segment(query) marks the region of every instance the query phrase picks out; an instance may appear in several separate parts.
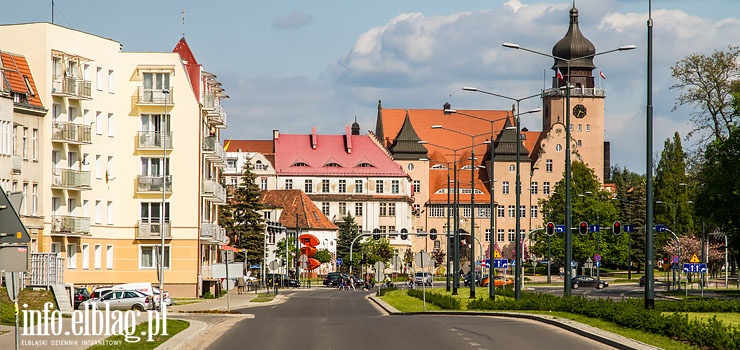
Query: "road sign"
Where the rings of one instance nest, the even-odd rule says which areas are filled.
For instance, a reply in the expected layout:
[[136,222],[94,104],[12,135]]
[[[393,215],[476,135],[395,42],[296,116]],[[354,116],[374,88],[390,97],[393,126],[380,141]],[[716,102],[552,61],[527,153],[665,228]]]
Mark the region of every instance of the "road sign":
[[704,273],[707,271],[707,267],[705,263],[684,263],[683,266],[683,271],[689,273]]
[[666,232],[666,225],[660,224],[656,224],[655,227],[655,232]]
[[299,261],[303,263],[308,262],[309,258],[306,254],[301,254],[299,257]]
[[2,228],[0,228],[0,244],[8,244],[12,243],[19,244],[25,244],[31,241],[30,236],[18,215],[16,207],[12,205],[5,191],[0,191],[3,195],[0,195],[0,223],[2,223]]
[[495,249],[494,252],[494,257],[495,259],[499,259],[503,257],[502,256],[498,249]]
[[600,226],[598,225],[590,225],[589,230],[591,232],[600,232]]
[[565,231],[565,225],[556,225],[555,230],[556,233],[564,233]]
[[273,271],[277,270],[279,268],[279,264],[278,261],[275,260],[271,262],[270,261],[269,266],[270,270]]
[[690,259],[690,263],[699,263],[700,261],[697,256],[696,254],[693,254],[692,258]]
[[508,259],[494,259],[494,267],[497,268],[508,268],[509,263]]
[[634,226],[630,224],[631,225],[625,225],[623,226],[624,232],[626,232],[630,233],[634,231]]
[[571,268],[575,268],[576,267],[576,263],[575,261],[571,261]]
[[343,262],[342,258],[336,258],[336,262],[337,266],[341,266]]
[[484,267],[486,268],[490,268],[490,259],[487,259],[482,262]]
[[379,261],[374,264],[375,269],[376,273],[378,271],[383,272],[385,268],[385,264],[382,262]]
[[398,256],[394,256],[392,259],[391,264],[394,270],[395,269],[400,269],[401,265],[401,258]]
[[[679,257],[675,255],[673,256],[672,257],[672,263],[677,264],[679,263]],[[696,261],[697,263],[698,261],[698,260]],[[693,262],[694,262],[694,261],[690,261]]]
[[421,267],[426,268],[433,266],[432,263],[430,255],[425,252],[421,251],[417,253],[416,253],[414,257],[414,261],[417,267]]
[[599,262],[600,262],[602,257],[601,256],[600,254],[595,254],[594,257],[594,261]]

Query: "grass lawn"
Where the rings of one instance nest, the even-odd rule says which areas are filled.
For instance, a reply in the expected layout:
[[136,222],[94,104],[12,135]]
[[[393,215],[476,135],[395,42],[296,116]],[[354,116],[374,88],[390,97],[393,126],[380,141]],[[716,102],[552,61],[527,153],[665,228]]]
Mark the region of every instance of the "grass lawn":
[[[45,302],[51,302],[54,306],[54,310],[56,310],[56,303],[54,299],[53,294],[50,290],[40,290],[22,289],[19,294],[19,324],[23,325],[23,310],[43,310]],[[0,288],[0,324],[7,325],[14,325],[15,323],[14,306],[9,299],[6,288]],[[22,307],[25,303],[29,306],[26,308]]]
[[273,300],[275,296],[273,294],[259,293],[257,297],[249,301],[258,303],[261,302],[268,302]]
[[[154,342],[147,342],[145,338],[138,342],[132,343],[128,343],[124,340],[124,336],[120,335],[113,336],[106,338],[106,344],[102,344],[93,346],[87,349],[100,350],[105,350],[109,349],[114,345],[115,349],[124,350],[144,350],[153,349],[160,345],[175,335],[189,327],[189,322],[181,320],[169,319],[171,320],[167,320],[167,336],[153,336]],[[148,327],[148,322],[144,322],[137,325],[134,334],[138,335],[143,331],[147,331]]]

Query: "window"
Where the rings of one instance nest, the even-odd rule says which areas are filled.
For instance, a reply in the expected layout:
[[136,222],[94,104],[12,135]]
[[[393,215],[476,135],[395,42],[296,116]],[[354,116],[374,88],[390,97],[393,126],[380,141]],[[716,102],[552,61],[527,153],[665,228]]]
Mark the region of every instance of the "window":
[[[160,263],[160,262],[161,248],[155,246],[141,245],[140,248],[140,259],[139,268],[141,269],[158,268]],[[164,259],[161,259],[162,263],[163,261],[164,268],[169,269],[171,265],[170,264],[170,254],[171,246],[165,246],[164,253]]]
[[70,244],[67,244],[67,268],[71,269],[75,269],[76,267],[76,244],[72,243],[68,243]]
[[355,193],[362,193],[363,191],[363,181],[361,180],[355,180]]
[[585,129],[586,132],[590,132],[590,124],[586,124]]
[[260,189],[263,190],[267,190],[268,185],[268,181],[267,178],[261,178],[260,181]]
[[227,168],[236,168],[237,164],[237,160],[235,159],[227,159]]
[[538,216],[538,207],[534,205],[530,207],[530,217],[533,218],[537,218]]
[[108,132],[107,136],[112,137],[114,136],[115,129],[114,118],[114,114],[112,113],[108,113],[108,119],[107,117],[108,125]]
[[345,202],[340,202],[338,203],[339,211],[339,215],[343,217],[343,216],[347,215],[347,203]]
[[543,185],[543,194],[549,195],[550,193],[550,182],[544,182]]
[[28,214],[27,206],[28,200],[28,185],[30,185],[26,182],[23,183],[22,192],[22,204],[21,212],[24,216]]
[[485,240],[486,242],[490,242],[491,240],[491,230],[489,229],[485,229]]
[[31,214],[35,216],[38,212],[38,184],[33,184],[32,187],[32,206],[31,210],[32,210]]
[[574,129],[574,124],[570,124],[569,126],[571,133]]
[[515,212],[515,208],[517,208],[513,205],[509,205],[508,208],[508,217],[513,218],[514,218],[516,214]]
[[312,189],[313,185],[312,180],[308,179],[304,181],[304,192],[307,193],[312,193]]
[[228,177],[228,181],[229,180],[231,186],[236,186],[238,183],[238,177]]
[[552,159],[547,159],[546,162],[546,172],[552,172],[553,170],[553,163]]
[[102,135],[103,131],[103,127],[102,112],[100,111],[96,111],[96,117],[95,122],[96,134],[98,135]]
[[524,205],[520,205],[519,214],[521,219],[526,217],[526,206]]
[[413,192],[415,193],[419,193],[421,188],[420,180],[413,180]]
[[87,270],[89,269],[89,258],[90,260],[89,251],[89,244],[82,244],[82,269]]
[[355,216],[362,216],[363,214],[363,207],[362,203],[355,203]]
[[274,245],[276,241],[276,232],[271,230],[268,230],[267,237],[268,244]]
[[113,156],[108,156],[107,168],[106,173],[106,180],[109,179],[115,179],[114,164],[114,160]]
[[530,193],[533,194],[538,194],[538,182],[532,182],[530,186]]
[[114,70],[109,70],[108,73],[108,92],[110,93],[114,93],[115,83],[115,79]]
[[347,187],[347,185],[346,180],[339,180],[338,183],[339,183],[338,190],[339,193],[346,193]]
[[463,211],[462,216],[465,217],[471,217],[471,208],[468,204],[468,206],[462,206]]
[[379,216],[387,216],[387,203],[379,203]]
[[38,156],[38,129],[34,128],[33,130],[32,128],[32,160],[36,161]]
[[509,183],[508,181],[504,181],[502,184],[502,193],[505,194],[509,194]]
[[479,207],[478,206],[476,216],[480,218],[489,218],[490,216],[490,207]]
[[497,217],[501,218],[505,217],[505,207],[502,205],[498,205],[497,208]]
[[562,150],[562,145],[558,144],[555,147],[556,152],[561,152]]
[[106,247],[106,269],[113,269],[114,253],[113,245],[109,243]]
[[581,132],[582,130],[582,124],[578,124],[577,129],[578,132]]
[[293,189],[293,180],[291,179],[286,179],[285,182],[285,188],[286,190],[290,190]]
[[102,245],[100,244],[95,244],[94,247],[94,269],[98,270],[101,269],[102,261]]
[[509,165],[509,171],[510,173],[514,173],[515,171],[515,166],[513,165]]
[[107,220],[107,224],[109,225],[113,225],[114,221],[114,215],[115,211],[114,209],[114,205],[113,201],[108,201],[107,204],[107,216],[106,214]]
[[[161,214],[162,202],[142,202],[140,205],[140,218],[142,223],[152,223],[157,224],[163,222],[160,220],[162,213]],[[170,203],[166,201],[165,205],[164,222],[169,224],[170,220]]]
[[321,183],[321,187],[322,193],[329,193],[330,189],[330,184],[328,179],[324,179]]
[[400,181],[398,180],[392,180],[391,185],[391,193],[398,194],[396,193],[400,193]]
[[384,191],[384,184],[382,180],[377,180],[376,183],[376,193],[383,193]]
[[497,232],[497,241],[502,242],[504,241],[505,235],[504,229],[498,229]]
[[508,232],[508,241],[510,242],[514,242],[515,240],[515,230],[513,229],[509,229]]
[[104,90],[103,89],[103,70],[101,67],[97,67],[96,70],[96,89],[100,91]]
[[28,160],[28,128],[24,127],[22,131],[22,155],[24,160]]
[[388,203],[388,215],[391,216],[395,216],[396,214],[396,208],[395,203]]
[[[162,158],[155,158],[141,157],[141,176],[160,177],[163,175],[162,166]],[[170,175],[169,168],[170,162],[168,161],[164,163],[167,167],[164,172],[164,175]]]
[[328,202],[322,202],[322,213],[327,216],[329,216],[329,214],[330,206]]
[[96,200],[95,203],[95,223],[98,224],[102,223],[102,205],[100,200]]
[[415,217],[419,217],[420,213],[420,204],[416,203],[414,204],[413,205],[413,213],[417,216]]
[[576,146],[581,147],[582,145],[582,140],[578,139],[580,140],[576,140]]
[[445,206],[435,205],[431,205],[428,210],[430,218],[431,217],[445,217],[445,211],[446,207]]

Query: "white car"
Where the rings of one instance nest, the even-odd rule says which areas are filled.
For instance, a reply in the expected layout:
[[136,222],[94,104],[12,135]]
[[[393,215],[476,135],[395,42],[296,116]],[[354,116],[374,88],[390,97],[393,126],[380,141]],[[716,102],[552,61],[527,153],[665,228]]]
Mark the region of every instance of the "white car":
[[432,286],[433,281],[433,277],[431,273],[427,272],[417,272],[415,275],[414,280],[414,284],[417,285],[425,285]]

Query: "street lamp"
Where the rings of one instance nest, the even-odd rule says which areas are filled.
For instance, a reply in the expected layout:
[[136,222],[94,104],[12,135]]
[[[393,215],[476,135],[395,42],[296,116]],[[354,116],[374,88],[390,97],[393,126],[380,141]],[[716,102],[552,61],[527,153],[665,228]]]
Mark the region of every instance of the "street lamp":
[[164,302],[163,297],[164,284],[165,256],[165,235],[167,231],[165,229],[166,199],[167,180],[166,175],[167,165],[167,142],[169,139],[166,134],[165,131],[166,126],[165,119],[167,115],[167,103],[170,91],[167,89],[162,90],[164,101],[164,112],[160,120],[160,129],[162,148],[163,152],[162,167],[161,171],[162,175],[162,197],[161,220],[161,226],[160,230],[161,240],[160,267],[159,289],[161,294],[160,299],[160,311],[162,311]]
[[[502,43],[504,47],[521,50],[548,57],[567,63],[566,97],[565,140],[566,138],[565,161],[565,194],[566,206],[565,219],[566,230],[565,235],[566,265],[570,264],[572,260],[572,236],[571,227],[572,223],[571,208],[571,199],[570,195],[571,189],[571,156],[570,107],[570,98],[571,94],[570,75],[571,62],[574,61],[614,52],[632,50],[637,47],[634,45],[619,46],[619,48],[602,52],[567,59],[553,55],[525,48],[513,43]],[[572,272],[569,267],[565,272],[564,295],[571,296],[571,286],[570,281]]]

